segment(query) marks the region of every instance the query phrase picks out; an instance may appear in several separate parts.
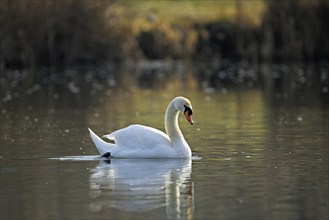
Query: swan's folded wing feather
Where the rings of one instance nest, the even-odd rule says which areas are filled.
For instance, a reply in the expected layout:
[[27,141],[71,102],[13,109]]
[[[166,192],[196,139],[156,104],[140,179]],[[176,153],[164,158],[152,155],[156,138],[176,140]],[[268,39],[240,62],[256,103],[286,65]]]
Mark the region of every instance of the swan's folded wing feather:
[[147,149],[155,147],[159,145],[169,146],[168,147],[172,146],[168,136],[163,132],[159,130],[155,129],[151,127],[140,125],[130,125],[132,126],[115,131],[110,134],[105,136],[107,138],[111,140],[114,140],[116,146],[120,147],[129,148],[147,148]]
[[112,132],[111,134],[103,135],[102,138],[105,138],[110,140],[114,140],[113,135],[112,137]]

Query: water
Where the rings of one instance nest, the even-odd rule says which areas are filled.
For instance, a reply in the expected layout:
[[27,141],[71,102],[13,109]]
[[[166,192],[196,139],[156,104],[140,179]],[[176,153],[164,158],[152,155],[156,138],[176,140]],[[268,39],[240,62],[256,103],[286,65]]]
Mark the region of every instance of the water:
[[[214,89],[210,88],[199,89],[197,80],[192,77],[181,78],[173,76],[156,88],[133,86],[123,80],[118,87],[108,87],[94,81],[91,88],[71,83],[59,88],[32,87],[12,94],[3,96],[1,106],[1,204],[1,219],[290,219],[328,219],[328,105],[319,99],[304,94],[297,99],[288,93],[269,92],[258,87]],[[133,123],[145,124],[163,130],[163,120],[166,106],[175,95],[184,95],[192,101],[194,112],[194,126],[189,125],[184,117],[180,117],[180,126],[193,152],[193,158],[189,160],[127,160],[119,159],[105,160],[98,157],[96,149],[90,139],[87,128],[92,128],[99,136]],[[109,80],[108,84],[114,85],[120,82]]]

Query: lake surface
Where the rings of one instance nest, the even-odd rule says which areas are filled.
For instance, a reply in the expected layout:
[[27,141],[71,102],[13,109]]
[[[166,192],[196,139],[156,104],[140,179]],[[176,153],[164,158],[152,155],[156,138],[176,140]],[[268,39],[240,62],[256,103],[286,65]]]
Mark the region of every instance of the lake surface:
[[[105,84],[91,80],[88,87],[71,81],[61,86],[45,87],[38,84],[11,93],[1,92],[1,156],[1,219],[290,219],[328,219],[328,104],[311,91],[299,95],[278,91],[271,91],[255,86],[200,88],[198,79],[190,75],[184,76],[170,76],[164,84],[150,85],[142,78],[140,84],[132,84],[128,76],[120,82],[108,77]],[[193,159],[148,160],[120,159],[103,160],[98,157],[96,148],[90,140],[87,128],[92,128],[97,134],[102,135],[134,123],[144,124],[163,130],[164,111],[171,99],[178,95],[187,96],[193,103],[195,125],[189,125],[184,117],[180,117],[180,126],[193,152]]]

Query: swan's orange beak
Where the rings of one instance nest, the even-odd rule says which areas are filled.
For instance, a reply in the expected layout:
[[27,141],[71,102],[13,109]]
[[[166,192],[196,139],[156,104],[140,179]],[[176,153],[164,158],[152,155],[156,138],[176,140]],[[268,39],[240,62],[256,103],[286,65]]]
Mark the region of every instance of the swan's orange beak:
[[193,121],[189,111],[185,111],[184,114],[186,118],[191,125],[193,125],[194,122]]

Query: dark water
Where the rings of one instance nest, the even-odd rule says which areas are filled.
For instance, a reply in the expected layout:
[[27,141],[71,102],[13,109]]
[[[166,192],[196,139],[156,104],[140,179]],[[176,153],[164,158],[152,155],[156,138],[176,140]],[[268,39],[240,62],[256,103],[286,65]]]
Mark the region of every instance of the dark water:
[[[128,86],[131,82],[121,82],[122,86],[107,87],[101,84],[94,83],[92,88],[78,87],[72,83],[61,89],[32,87],[20,93],[14,93],[8,99],[8,94],[3,94],[1,106],[1,203],[1,219],[290,219],[328,219],[328,105],[316,96],[291,97],[289,93],[269,92],[257,87],[230,88],[214,89],[210,88],[200,89],[197,81],[194,77],[177,78],[173,77],[158,88],[146,88],[142,86]],[[91,127],[95,132],[101,135],[133,123],[139,123],[162,129],[165,109],[170,100],[177,95],[184,95],[193,102],[195,125],[190,126],[182,116],[180,120],[180,126],[193,152],[193,160],[125,160],[121,159],[101,160],[97,157],[97,151],[89,137],[87,128]],[[107,84],[116,84],[110,78]]]

